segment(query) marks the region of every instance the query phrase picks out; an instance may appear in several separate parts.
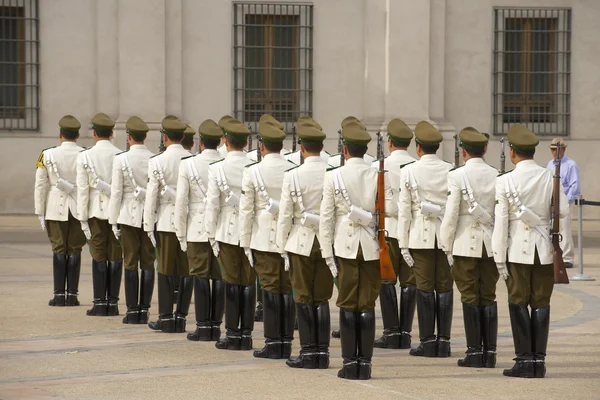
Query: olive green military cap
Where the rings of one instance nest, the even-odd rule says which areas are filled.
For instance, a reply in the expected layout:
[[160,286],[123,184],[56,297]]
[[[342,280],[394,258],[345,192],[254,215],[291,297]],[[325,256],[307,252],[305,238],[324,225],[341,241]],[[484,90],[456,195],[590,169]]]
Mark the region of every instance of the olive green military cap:
[[425,121],[421,121],[416,125],[415,130],[415,141],[419,144],[427,146],[436,145],[442,142],[443,138],[440,132],[434,127],[429,123]]
[[550,148],[552,149],[556,149],[559,146],[563,148],[567,147],[567,145],[563,138],[554,138],[553,139],[550,144]]
[[539,144],[539,140],[537,136],[530,130],[525,126],[520,124],[516,124],[511,126],[508,132],[507,136],[510,146],[516,150],[525,151],[534,149]]
[[297,123],[298,129],[302,126],[311,126],[315,127],[320,130],[322,130],[322,128],[320,124],[312,118],[309,116],[305,116],[305,115],[298,118]]
[[172,115],[168,115],[163,119],[161,123],[164,133],[183,133],[187,126],[178,118]]
[[105,131],[112,130],[115,125],[115,121],[106,114],[104,113],[97,113],[92,119],[92,126],[94,130],[101,131]]
[[342,138],[345,143],[350,144],[366,147],[371,140],[371,137],[367,131],[357,123],[348,123],[342,130]]
[[356,123],[366,130],[366,129],[363,123],[357,118],[353,116],[349,116],[343,119],[341,123],[341,128],[343,129],[347,124],[352,123]]
[[149,129],[148,125],[140,118],[136,116],[131,116],[126,122],[126,129],[128,133],[141,134],[148,133]]
[[488,143],[488,138],[482,133],[481,133],[476,129],[472,127],[463,128],[459,134],[459,138],[461,146],[480,148],[485,147]]
[[410,128],[401,120],[397,118],[394,118],[388,123],[387,128],[388,137],[394,142],[409,145],[413,137],[413,134]]
[[222,129],[224,128],[224,124],[228,121],[232,120],[233,118],[233,117],[229,115],[225,115],[221,117],[218,122],[218,126]]
[[271,123],[271,121],[266,121],[259,124],[259,135],[261,139],[266,142],[280,143],[284,141],[286,135],[284,131]]
[[237,119],[233,118],[224,122],[223,127],[225,131],[225,136],[243,140],[247,138],[251,133],[248,127]]
[[322,141],[326,138],[326,134],[322,130],[315,126],[307,123],[305,124],[299,125],[298,130],[298,136],[301,142],[303,141],[310,142],[317,142]]
[[81,127],[81,125],[79,121],[74,116],[70,115],[64,115],[59,121],[59,126],[61,131],[63,131],[73,133],[78,133]]
[[201,123],[198,129],[199,134],[201,138],[206,139],[220,139],[223,135],[221,128],[211,119],[207,119]]
[[184,131],[184,135],[187,137],[193,137],[195,135],[195,131],[194,130],[190,125],[186,125],[186,129]]
[[276,119],[271,115],[269,114],[264,114],[259,118],[259,123],[268,123],[272,125],[277,127],[278,129],[283,130],[283,125]]

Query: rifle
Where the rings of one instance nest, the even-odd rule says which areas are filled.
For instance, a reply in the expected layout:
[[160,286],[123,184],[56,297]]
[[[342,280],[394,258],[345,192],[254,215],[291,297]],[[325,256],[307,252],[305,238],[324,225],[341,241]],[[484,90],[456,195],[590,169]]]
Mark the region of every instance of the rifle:
[[551,234],[553,249],[554,282],[556,284],[569,284],[569,279],[565,267],[563,257],[563,252],[560,246],[562,239],[560,232],[560,186],[560,164],[561,166],[560,152],[561,146],[559,142],[556,147],[555,164],[555,170],[553,178],[553,190],[551,208],[552,227]]
[[261,139],[258,133],[257,134],[257,143],[256,147],[257,155],[257,162],[260,162],[262,159],[261,150],[260,152],[260,147]]
[[249,127],[250,134],[248,138],[248,151],[251,151],[252,149],[252,129],[250,124],[248,124],[248,129]]
[[345,159],[343,153],[343,148],[342,131],[340,130],[338,130],[338,152],[340,155],[340,166],[344,166],[345,162]]
[[164,143],[164,134],[162,130],[161,129],[160,141],[159,148],[159,152],[164,152],[166,149],[166,147]]
[[297,147],[297,141],[296,126],[293,126],[292,131],[292,152],[295,152]]
[[380,275],[382,280],[394,280],[396,277],[389,251],[389,247],[386,240],[385,219],[385,175],[384,162],[383,139],[381,132],[377,132],[377,154],[379,165],[377,179],[376,217],[378,241],[380,249],[379,252]]
[[501,145],[501,153],[500,158],[501,168],[501,172],[504,173],[505,171],[506,164],[505,147],[506,144],[505,139],[503,136],[500,141]]
[[459,142],[459,140],[458,133],[453,136],[455,144],[454,159],[455,157],[455,167],[458,167],[460,162]]

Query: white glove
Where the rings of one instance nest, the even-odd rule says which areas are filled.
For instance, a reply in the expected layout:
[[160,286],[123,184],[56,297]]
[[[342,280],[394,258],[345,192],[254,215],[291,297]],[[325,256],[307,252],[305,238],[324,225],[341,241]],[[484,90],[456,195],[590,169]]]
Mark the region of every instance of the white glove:
[[213,253],[215,256],[217,258],[220,252],[220,247],[218,242],[213,238],[209,238],[209,242],[212,248]]
[[454,263],[453,257],[451,252],[446,252],[446,256],[450,267],[452,268],[453,267],[453,263]]
[[336,266],[335,261],[333,257],[329,257],[325,259],[326,263],[330,270],[333,277],[336,278],[338,274],[338,271]]
[[112,231],[117,240],[119,240],[121,235],[121,231],[118,227],[118,225],[114,224],[116,225],[111,225],[112,227]]
[[501,278],[506,281],[509,275],[508,269],[506,263],[496,263],[497,269]]
[[147,234],[154,248],[155,247],[156,249],[157,243],[154,234],[154,232],[147,232]]
[[42,230],[44,230],[45,232],[46,228],[45,221],[45,217],[42,215],[38,215],[38,218],[41,225]]
[[284,262],[284,269],[285,271],[289,271],[290,267],[290,261],[289,257],[287,253],[281,253],[281,257],[283,258]]
[[409,267],[411,268],[413,267],[415,263],[413,257],[412,257],[408,248],[402,248],[401,250],[401,254],[403,258]]
[[252,253],[252,250],[248,247],[244,247],[244,252],[249,261],[250,265],[254,268],[254,261]]
[[87,241],[89,241],[91,238],[91,231],[89,225],[87,221],[81,221],[81,227]]
[[178,237],[179,243],[180,243],[180,247],[183,252],[186,252],[187,250],[187,242],[186,237]]

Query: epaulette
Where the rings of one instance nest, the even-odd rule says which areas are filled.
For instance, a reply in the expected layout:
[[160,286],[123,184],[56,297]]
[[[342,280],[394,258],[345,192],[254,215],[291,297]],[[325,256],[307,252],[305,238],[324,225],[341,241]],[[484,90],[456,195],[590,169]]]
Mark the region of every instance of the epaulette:
[[287,162],[295,166],[297,166],[297,164],[289,160],[286,160]]
[[81,150],[79,151],[82,152],[86,151],[90,149],[89,147],[87,148],[85,147]]
[[454,165],[454,164],[455,163],[451,162],[445,160],[441,160],[449,164]]
[[499,173],[498,177],[499,176],[500,176],[504,175],[513,171],[515,169],[507,171],[506,171],[502,173],[503,172]]
[[331,156],[331,152],[330,154],[327,150],[323,150],[327,155]]
[[211,165],[216,164],[220,162],[224,161],[224,159],[219,159],[221,160],[214,161],[208,164]]
[[44,158],[44,153],[45,151],[56,147],[57,146],[53,146],[42,150],[38,159],[36,163],[36,168],[42,167],[44,166],[43,162]]
[[165,152],[163,151],[164,152],[160,152],[150,157],[151,158],[157,157],[158,156],[162,154],[163,153]]
[[450,172],[460,168],[464,167],[464,165],[459,165],[461,166],[457,166],[453,168],[448,172]]
[[248,164],[244,167],[247,168],[254,165],[258,164],[260,162],[255,162]]
[[189,155],[191,156],[182,157],[181,160],[189,159],[190,158],[195,157],[195,155]]
[[42,152],[46,150],[53,149],[51,148],[55,148],[58,146],[52,146],[47,148],[46,148],[42,150]]
[[406,166],[416,162],[417,161],[411,161],[411,162],[404,164],[400,165],[400,169],[404,168]]
[[296,152],[291,151],[288,151],[286,152],[281,154],[282,156],[289,155]]
[[329,171],[334,170],[341,167],[342,166],[335,166],[337,167],[330,166],[330,168],[329,168],[325,171]]
[[115,155],[115,156],[125,153],[126,153],[130,150],[127,150],[120,152],[116,154]]
[[284,171],[284,172],[288,172],[295,169],[300,167],[300,165],[296,165],[294,164],[295,166]]

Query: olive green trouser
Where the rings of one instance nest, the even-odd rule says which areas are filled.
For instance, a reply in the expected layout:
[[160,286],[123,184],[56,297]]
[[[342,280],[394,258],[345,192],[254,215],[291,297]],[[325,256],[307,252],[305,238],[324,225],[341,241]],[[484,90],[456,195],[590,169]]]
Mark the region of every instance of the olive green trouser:
[[192,276],[196,276],[201,278],[217,280],[222,280],[221,270],[217,259],[214,255],[211,245],[207,242],[188,242],[187,250],[187,254],[189,266],[189,274]]
[[80,254],[86,242],[85,236],[81,228],[81,224],[69,211],[68,221],[58,221],[46,220],[46,231],[51,244],[53,253],[65,255],[73,255]]
[[356,259],[349,259],[336,257],[338,264],[338,291],[337,306],[342,309],[349,311],[373,312],[375,307],[375,303],[380,291],[381,279],[379,265],[379,260],[365,261],[363,256],[362,249],[359,247],[358,253]]
[[288,294],[292,292],[292,288],[290,280],[290,273],[284,269],[284,261],[279,253],[254,250],[252,250],[255,263],[256,272],[259,276],[261,285],[264,290],[274,293]]
[[93,259],[100,262],[107,261],[117,261],[122,259],[123,255],[121,245],[112,232],[112,228],[108,221],[95,218],[90,218],[88,222],[91,232],[91,238],[88,242]]
[[139,267],[144,270],[153,270],[155,258],[154,248],[146,232],[141,228],[134,227],[127,225],[120,224],[121,236],[121,244],[123,249],[124,263],[125,269],[137,271]]
[[319,243],[316,237],[309,256],[304,256],[293,253],[289,253],[290,263],[290,279],[293,290],[295,302],[310,305],[318,305],[323,303],[327,303],[332,296],[333,288],[333,277],[325,261],[322,257]]
[[441,249],[437,249],[437,243],[435,249],[409,249],[415,263],[413,267],[416,279],[416,283],[417,289],[428,293],[449,291],[453,289],[453,282],[446,254]]
[[536,250],[534,258],[534,265],[508,262],[509,276],[506,281],[508,292],[508,299],[510,304],[529,305],[533,308],[545,307],[549,306],[554,284],[554,271],[553,264],[541,264]]
[[158,273],[169,276],[173,275],[175,268],[178,269],[179,276],[189,276],[189,269],[187,256],[181,249],[179,242],[174,232],[163,232],[159,231],[157,237],[158,269]]
[[218,242],[220,247],[218,259],[221,267],[221,273],[224,281],[231,284],[244,286],[248,286],[254,284],[256,280],[256,271],[251,267],[242,247],[221,242]]
[[482,257],[478,258],[472,257],[454,256],[454,265],[452,269],[452,275],[459,291],[461,294],[461,302],[467,304],[478,306],[485,306],[494,302],[496,297],[496,286],[499,278],[499,274],[495,263],[493,257],[488,257],[486,248],[483,246],[482,253]]
[[387,239],[390,251],[390,255],[396,277],[396,279],[392,280],[382,280],[382,284],[390,284],[395,285],[398,280],[400,281],[400,286],[403,287],[411,286],[415,286],[416,284],[415,276],[413,271],[404,260],[401,255],[397,239],[391,238]]

